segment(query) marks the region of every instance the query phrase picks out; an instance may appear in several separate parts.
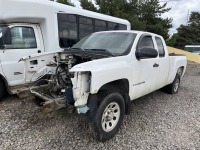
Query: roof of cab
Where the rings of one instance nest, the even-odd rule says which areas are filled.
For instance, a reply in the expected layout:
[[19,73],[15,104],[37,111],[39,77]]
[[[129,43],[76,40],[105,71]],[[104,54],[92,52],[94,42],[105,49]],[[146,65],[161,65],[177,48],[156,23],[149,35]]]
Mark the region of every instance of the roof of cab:
[[162,37],[163,36],[153,33],[144,31],[132,30],[115,30],[113,31],[106,31],[94,32],[97,33],[107,33],[118,32],[131,33],[140,34],[138,33],[145,34],[150,34],[158,37]]

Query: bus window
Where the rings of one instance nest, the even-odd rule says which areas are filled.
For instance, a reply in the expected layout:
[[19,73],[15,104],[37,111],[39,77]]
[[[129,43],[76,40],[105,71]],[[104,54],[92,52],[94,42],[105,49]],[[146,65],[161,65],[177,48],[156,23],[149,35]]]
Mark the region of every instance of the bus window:
[[116,23],[108,22],[108,30],[118,30],[119,29],[119,25]]
[[78,42],[78,38],[77,29],[78,25],[77,24],[77,17],[76,15],[66,14],[58,14],[58,22],[59,38],[59,43],[61,48],[67,48],[72,46],[76,43]]
[[84,17],[80,16],[79,19],[79,40],[90,34],[94,32],[93,21],[91,18]]
[[119,24],[119,30],[127,30],[127,26],[123,24]]
[[106,31],[106,21],[99,20],[95,19],[95,32],[102,31]]

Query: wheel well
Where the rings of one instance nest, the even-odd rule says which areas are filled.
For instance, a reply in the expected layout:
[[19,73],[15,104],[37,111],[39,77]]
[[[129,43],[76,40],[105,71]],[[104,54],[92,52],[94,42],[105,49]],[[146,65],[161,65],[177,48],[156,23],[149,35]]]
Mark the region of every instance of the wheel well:
[[182,77],[184,69],[184,66],[182,66],[178,68],[177,73],[180,74],[181,78]]
[[102,86],[99,90],[99,91],[103,90],[107,90],[116,92],[125,93],[129,94],[129,81],[126,79],[119,79],[121,80],[116,80],[108,83]]
[[119,79],[121,80],[116,80],[108,83],[102,86],[99,90],[99,92],[104,91],[106,91],[106,93],[114,92],[118,92],[123,96],[125,103],[125,113],[128,114],[130,113],[130,104],[129,89],[129,83],[128,79]]
[[5,76],[4,78],[0,73],[0,82],[1,80],[4,84],[6,88],[6,90],[10,95],[11,93],[8,87],[8,83],[6,79],[5,80]]
[[102,98],[111,92],[118,92],[123,96],[125,103],[125,114],[130,114],[130,105],[129,88],[129,83],[127,79],[122,79],[114,81],[108,83],[104,85],[99,89],[98,93],[94,94],[90,94],[88,100],[88,106],[90,109],[88,113],[86,114],[82,114],[86,119],[88,122],[92,123],[94,121],[97,111],[99,104],[100,103]]

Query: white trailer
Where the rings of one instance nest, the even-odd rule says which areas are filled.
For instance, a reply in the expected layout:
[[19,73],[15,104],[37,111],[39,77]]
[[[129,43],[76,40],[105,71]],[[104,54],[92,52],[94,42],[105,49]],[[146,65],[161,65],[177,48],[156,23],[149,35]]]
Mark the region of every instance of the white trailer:
[[[43,72],[33,76],[35,78],[26,79],[25,72],[25,65],[23,61],[19,62],[20,58],[34,54],[39,53],[47,53],[55,51],[61,51],[66,48],[70,47],[76,43],[81,39],[86,36],[92,33],[97,31],[112,30],[130,30],[130,23],[126,20],[105,15],[81,9],[69,6],[46,0],[0,0],[0,101],[6,93],[6,91],[11,94],[18,94],[22,90],[21,87],[24,87],[31,82],[35,80],[39,77],[45,73]],[[38,62],[31,62],[37,65]],[[44,59],[40,61],[46,61]]]

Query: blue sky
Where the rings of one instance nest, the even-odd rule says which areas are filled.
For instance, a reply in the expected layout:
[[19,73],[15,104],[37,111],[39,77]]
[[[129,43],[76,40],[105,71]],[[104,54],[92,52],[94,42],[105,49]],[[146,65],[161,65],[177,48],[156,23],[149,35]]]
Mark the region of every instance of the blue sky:
[[[167,3],[167,7],[171,8],[172,9],[168,12],[162,15],[163,18],[173,18],[173,23],[172,21],[173,26],[170,30],[170,34],[176,33],[176,28],[177,28],[182,24],[186,24],[187,22],[188,16],[188,12],[191,13],[192,11],[196,11],[200,12],[200,0],[172,0],[172,1]],[[77,7],[81,8],[78,0],[71,0],[76,6]],[[161,3],[162,4],[164,3],[162,1],[169,1],[167,0],[160,0]],[[132,28],[134,28],[133,26]]]

